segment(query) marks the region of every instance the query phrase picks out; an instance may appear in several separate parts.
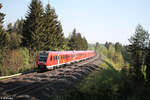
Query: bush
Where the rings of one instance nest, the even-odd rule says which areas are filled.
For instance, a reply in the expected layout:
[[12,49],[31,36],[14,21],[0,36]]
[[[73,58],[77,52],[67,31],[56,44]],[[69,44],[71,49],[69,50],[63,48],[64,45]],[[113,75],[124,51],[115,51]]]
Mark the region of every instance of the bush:
[[2,54],[1,52],[3,58],[2,58],[1,62],[2,60],[1,65],[1,70],[0,68],[1,72],[1,75],[9,75],[17,73],[23,72],[32,68],[33,68],[32,64],[29,63],[30,58],[29,54],[29,50],[26,48],[19,48],[21,49],[9,50],[3,50]]

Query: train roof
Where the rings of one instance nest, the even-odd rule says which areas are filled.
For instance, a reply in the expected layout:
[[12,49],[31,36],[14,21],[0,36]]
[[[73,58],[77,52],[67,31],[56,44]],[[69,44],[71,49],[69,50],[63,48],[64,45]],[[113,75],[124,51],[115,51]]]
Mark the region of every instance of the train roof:
[[94,50],[87,50],[85,51],[39,51],[39,53],[55,53],[53,54],[58,53],[56,54],[61,53],[66,53],[64,54],[72,53],[76,53],[89,52],[94,52]]

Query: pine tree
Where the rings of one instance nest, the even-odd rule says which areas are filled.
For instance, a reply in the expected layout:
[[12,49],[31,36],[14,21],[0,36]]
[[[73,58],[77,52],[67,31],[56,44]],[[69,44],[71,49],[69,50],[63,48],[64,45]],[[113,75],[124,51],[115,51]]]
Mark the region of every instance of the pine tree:
[[63,33],[62,27],[60,21],[58,21],[57,17],[58,19],[58,17],[55,12],[55,9],[51,8],[50,4],[48,3],[46,7],[45,13],[44,16],[45,20],[45,24],[44,26],[46,27],[45,32],[45,37],[44,41],[45,45],[44,48],[48,50],[60,50],[64,48],[64,44],[65,40]]
[[83,50],[87,50],[88,48],[88,43],[85,37],[84,36],[82,40],[83,42]]
[[149,46],[146,50],[147,54],[145,59],[146,71],[146,78],[148,81],[149,83],[150,81],[150,40],[149,42]]
[[54,36],[53,38],[54,34],[53,36],[55,29],[54,31],[53,25],[54,27],[54,13],[51,8],[50,4],[48,3],[45,10],[44,17],[44,25],[46,28],[44,32],[45,34],[44,42],[45,44],[44,49],[49,50],[53,50],[54,46],[53,48],[53,45],[52,45],[54,41],[53,40]]
[[22,35],[20,34],[15,33],[17,32],[12,32],[10,35],[10,44],[9,42],[10,46],[9,45],[10,49],[16,49],[20,47],[22,40]]
[[81,33],[76,33],[76,29],[74,29],[72,33],[70,38],[69,39],[68,46],[70,50],[87,50],[88,48],[88,43],[86,39],[86,38],[81,36]]
[[106,41],[105,46],[108,50],[109,48],[109,43],[107,42]]
[[[0,12],[0,49],[7,47],[9,43],[10,38],[9,34],[5,31],[2,24],[3,24],[3,22],[5,14],[4,14]],[[2,4],[0,4],[0,10],[2,8]]]
[[95,52],[98,53],[98,51],[99,43],[97,41],[95,47]]
[[147,31],[145,31],[141,25],[138,25],[136,29],[135,33],[129,40],[131,44],[129,47],[129,51],[131,54],[131,59],[132,57],[131,61],[131,65],[133,68],[133,70],[136,75],[136,79],[139,80],[143,80],[144,77],[141,71],[141,67],[144,65],[145,61],[145,53],[144,49],[147,48],[149,40],[149,35]]
[[76,33],[77,35],[76,30],[75,28],[72,33],[71,37],[69,41],[68,46],[70,50],[77,50],[77,44],[76,37],[77,39]]
[[76,40],[77,46],[76,50],[82,50],[84,48],[82,48],[84,44],[83,45],[81,34],[79,33],[77,33],[77,36],[75,42]]
[[44,45],[44,41],[43,43],[44,37],[44,32],[45,28],[44,25],[44,20],[43,16],[44,12],[42,4],[40,0],[32,0],[30,6],[29,4],[29,9],[28,13],[26,17],[26,19],[23,26],[23,45],[29,48],[35,49],[37,50],[41,50]]
[[121,52],[122,46],[118,41],[116,44],[115,42],[115,49],[117,52]]
[[13,30],[15,32],[18,34],[22,35],[23,34],[23,30],[24,20],[23,18],[19,19],[16,19],[18,20],[14,23]]
[[12,23],[9,23],[7,26],[7,32],[11,34],[13,32],[13,28]]
[[65,48],[65,40],[63,32],[62,26],[60,22],[59,21],[56,27],[56,35],[55,35],[57,40],[56,44],[57,42],[57,50],[61,50]]

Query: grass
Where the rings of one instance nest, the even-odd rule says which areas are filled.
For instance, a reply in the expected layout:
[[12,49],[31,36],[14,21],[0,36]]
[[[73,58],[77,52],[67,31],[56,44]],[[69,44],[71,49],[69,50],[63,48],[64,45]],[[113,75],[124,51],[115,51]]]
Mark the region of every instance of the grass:
[[95,98],[96,96],[99,99],[100,98],[112,100],[116,99],[121,96],[120,91],[120,90],[124,84],[124,82],[126,77],[125,72],[119,71],[115,69],[114,64],[108,61],[104,61],[100,66],[103,66],[104,69],[99,68],[99,69],[91,74],[80,83],[79,87],[79,91],[84,94],[89,94],[89,96],[91,96]]
[[137,85],[136,83],[128,73],[128,71],[127,67],[123,67],[120,69],[121,66],[116,66],[121,64],[114,64],[111,60],[107,59],[105,59],[98,69],[90,74],[78,84],[72,89],[68,92],[60,96],[57,96],[56,100],[141,100],[143,93],[142,95],[143,90],[143,86]]

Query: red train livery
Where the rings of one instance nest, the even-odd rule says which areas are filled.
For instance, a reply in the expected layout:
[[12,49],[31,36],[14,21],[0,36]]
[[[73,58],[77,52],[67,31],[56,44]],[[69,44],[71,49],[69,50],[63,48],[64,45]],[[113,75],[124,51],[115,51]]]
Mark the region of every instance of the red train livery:
[[83,60],[93,57],[95,54],[95,52],[91,50],[87,50],[89,51],[40,51],[38,54],[37,59],[37,63],[38,69],[52,69],[56,66],[64,65],[65,64],[69,64],[73,62],[77,62]]

